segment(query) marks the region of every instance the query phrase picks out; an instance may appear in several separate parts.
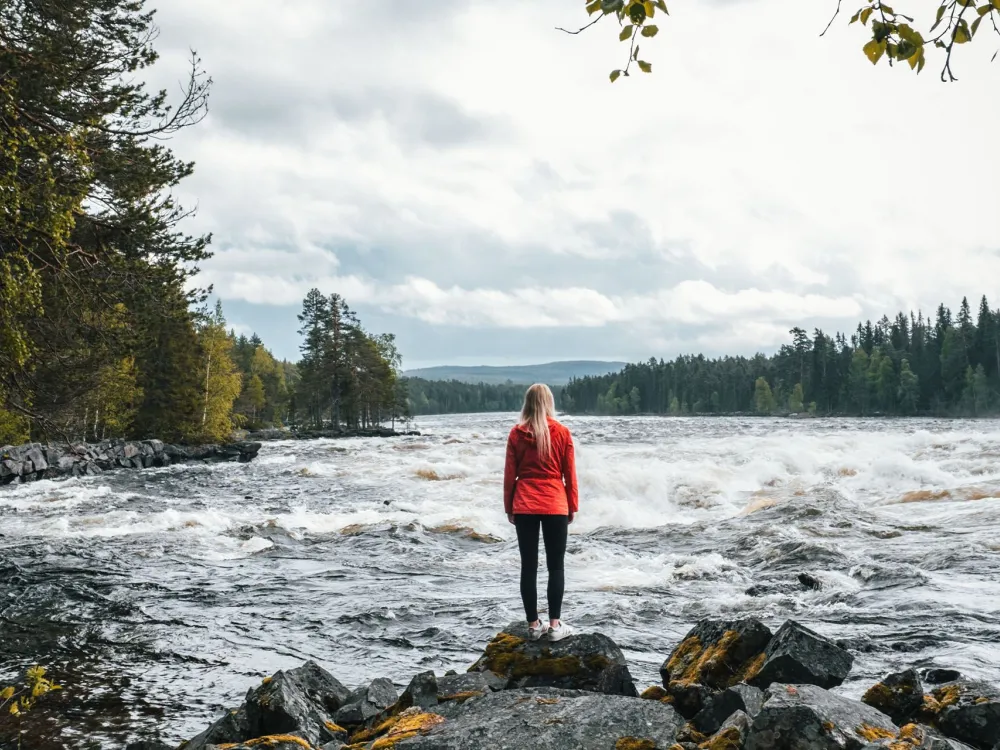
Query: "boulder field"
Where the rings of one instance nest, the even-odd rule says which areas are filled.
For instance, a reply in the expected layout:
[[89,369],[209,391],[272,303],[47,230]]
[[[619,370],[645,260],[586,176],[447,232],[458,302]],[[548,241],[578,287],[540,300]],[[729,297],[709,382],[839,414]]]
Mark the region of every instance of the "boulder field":
[[[351,691],[315,662],[275,674],[249,690],[244,701],[176,750],[643,750],[1000,750],[1000,690],[950,670],[909,670],[883,678],[857,702],[830,691],[845,680],[854,662],[851,654],[831,640],[791,620],[774,633],[755,619],[699,621],[661,666],[662,683],[638,692],[621,649],[603,633],[579,634],[556,643],[528,640],[525,624],[512,623],[489,642],[478,660],[464,673],[418,673],[399,694],[393,681],[382,676]],[[175,750],[153,738],[130,744],[126,750]]]

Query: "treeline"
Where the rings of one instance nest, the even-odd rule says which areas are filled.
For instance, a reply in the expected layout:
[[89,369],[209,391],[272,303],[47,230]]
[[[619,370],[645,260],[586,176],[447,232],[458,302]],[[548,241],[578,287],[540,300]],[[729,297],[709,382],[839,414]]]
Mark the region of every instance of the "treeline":
[[193,165],[177,158],[166,145],[173,134],[198,123],[206,115],[209,82],[196,57],[179,101],[169,102],[166,92],[147,91],[138,78],[157,59],[153,13],[132,0],[65,0],[56,4],[15,0],[0,4],[0,379],[0,445],[35,439],[95,440],[119,437],[154,437],[174,442],[213,442],[227,439],[235,427],[272,426],[303,420],[312,424],[367,425],[405,412],[398,376],[399,360],[391,336],[369,336],[341,299],[311,292],[303,314],[308,336],[301,365],[277,361],[257,337],[234,336],[219,307],[205,308],[206,293],[195,285],[198,263],[209,257],[209,236],[190,236],[182,230],[189,211],[175,202],[173,189],[193,171]]
[[860,324],[850,338],[840,333],[831,336],[816,328],[811,336],[799,326],[790,331],[792,340],[772,356],[706,358],[701,355],[684,355],[671,361],[655,360],[629,365],[616,375],[575,379],[564,389],[559,405],[569,412],[608,414],[680,414],[809,412],[818,414],[983,416],[1000,412],[1000,310],[992,310],[985,295],[975,316],[964,298],[956,316],[942,303],[933,317],[911,313]]
[[[523,403],[526,385],[513,383],[493,384],[482,383],[472,384],[456,380],[438,381],[410,377],[404,379],[408,395],[408,404],[410,412],[414,415],[493,412],[500,411],[519,411]],[[558,385],[551,388],[558,402],[561,389]]]

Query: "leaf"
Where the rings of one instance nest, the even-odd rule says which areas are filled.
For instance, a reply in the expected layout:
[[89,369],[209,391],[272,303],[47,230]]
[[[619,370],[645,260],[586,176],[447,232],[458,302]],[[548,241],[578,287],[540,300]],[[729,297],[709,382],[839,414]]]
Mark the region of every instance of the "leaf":
[[971,35],[967,24],[963,18],[955,28],[954,32],[953,39],[956,44],[963,44],[971,41]]
[[974,37],[983,19],[984,18],[980,17],[974,20],[971,26],[971,36]]
[[868,20],[871,15],[873,11],[873,7],[868,7],[860,11],[860,19],[863,25],[867,25]]
[[655,0],[654,5],[661,10],[664,14],[669,15],[668,9],[664,1],[665,0]]
[[639,49],[639,45],[636,45],[632,55],[632,60],[636,60],[638,59]]
[[943,3],[938,9],[935,22],[931,29],[932,32],[941,22],[943,18],[946,11],[946,7]]
[[610,81],[613,83],[619,78],[622,72],[621,70],[613,70],[610,75]]
[[654,37],[658,32],[658,26],[654,25],[643,26],[641,33],[642,37]]
[[979,8],[978,9],[978,15],[982,16],[986,15],[994,10],[993,6],[990,3]]
[[10,699],[14,695],[15,689],[13,686],[9,686],[2,691],[0,691],[0,700],[5,701]]
[[633,27],[630,23],[622,28],[619,37],[620,41],[627,41],[632,35]]
[[852,24],[858,21],[860,17],[861,12],[860,10],[854,14],[851,18],[850,20],[850,24]]
[[884,40],[880,42],[873,39],[866,44],[863,49],[864,52],[873,65],[877,63],[886,50],[886,44]]
[[908,59],[911,69],[916,69],[918,73],[923,69],[925,63],[924,48],[919,48],[916,53]]
[[643,5],[644,9],[648,18],[652,18],[655,12],[654,3],[649,0],[644,0]]
[[10,715],[20,715],[20,710],[18,705],[15,701],[15,703],[11,704],[9,711]]
[[642,60],[638,60],[637,63],[641,71],[645,73],[651,73],[652,69],[651,64]]
[[999,11],[1000,11],[1000,0],[991,0],[991,4],[993,8]]
[[588,15],[592,15],[603,10],[601,0],[595,0],[585,7]]

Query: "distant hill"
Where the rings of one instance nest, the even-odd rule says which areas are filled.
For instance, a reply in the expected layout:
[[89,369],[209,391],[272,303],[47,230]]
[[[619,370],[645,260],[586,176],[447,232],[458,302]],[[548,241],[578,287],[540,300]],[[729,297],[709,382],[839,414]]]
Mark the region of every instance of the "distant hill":
[[603,361],[562,361],[535,365],[515,366],[441,366],[409,370],[404,372],[404,376],[434,380],[456,380],[468,383],[481,383],[499,384],[509,381],[518,384],[530,384],[536,382],[543,382],[551,386],[564,385],[572,378],[590,375],[602,375],[619,371],[625,366],[625,362]]

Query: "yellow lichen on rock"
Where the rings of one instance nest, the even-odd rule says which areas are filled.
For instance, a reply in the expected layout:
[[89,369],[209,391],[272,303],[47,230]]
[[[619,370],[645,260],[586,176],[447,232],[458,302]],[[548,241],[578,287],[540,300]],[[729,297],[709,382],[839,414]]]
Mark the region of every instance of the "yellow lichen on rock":
[[314,750],[313,746],[303,739],[293,735],[267,735],[240,743],[233,743],[218,745],[219,750],[228,750],[229,748],[244,747],[260,748],[263,750],[266,748],[274,748],[281,744],[295,744],[307,750]]
[[882,739],[893,739],[897,736],[894,732],[875,726],[865,723],[855,729],[856,733],[867,741],[872,742]]
[[722,731],[698,745],[701,750],[741,750],[742,746],[742,737],[740,731],[733,726]]
[[678,647],[667,663],[666,668],[671,677],[671,681],[686,685],[697,683],[734,685],[750,678],[756,674],[764,664],[765,654],[761,653],[742,663],[732,663],[732,651],[742,638],[739,632],[731,630],[725,632],[715,644],[705,647],[697,636],[689,636]]
[[373,744],[371,750],[388,750],[401,741],[418,735],[445,721],[444,717],[433,713],[417,713],[409,715],[402,715],[386,736],[382,737]]
[[450,701],[461,703],[471,698],[484,696],[483,691],[465,691],[441,697],[438,698],[439,703],[452,702]]
[[640,696],[640,698],[648,700],[662,700],[667,697],[667,694],[663,687],[658,685],[654,685],[644,690]]
[[328,720],[324,722],[325,727],[332,733],[338,733],[342,732],[346,733],[347,730],[339,725],[338,725],[332,721]]
[[656,750],[655,742],[651,740],[633,737],[623,737],[618,740],[615,745],[615,750]]

